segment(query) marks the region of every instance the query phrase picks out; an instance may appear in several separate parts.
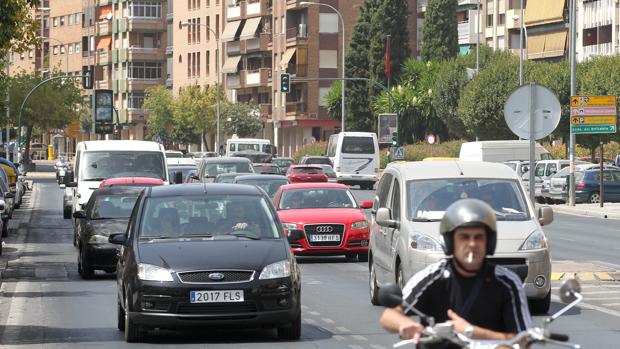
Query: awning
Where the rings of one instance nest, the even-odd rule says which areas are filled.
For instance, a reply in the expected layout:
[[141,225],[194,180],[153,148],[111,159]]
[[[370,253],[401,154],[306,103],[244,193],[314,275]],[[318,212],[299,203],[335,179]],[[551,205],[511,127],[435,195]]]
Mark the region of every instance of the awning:
[[103,36],[105,37],[100,37],[97,44],[97,49],[110,50],[111,36]]
[[286,69],[292,57],[295,53],[296,52],[296,48],[288,48],[282,56],[282,58],[280,62],[280,65],[282,69]]
[[538,0],[534,1],[528,1],[526,6],[525,17],[525,22],[527,26],[545,24],[563,21],[564,8],[566,0]]
[[241,21],[234,21],[230,22],[227,22],[226,26],[223,32],[220,37],[220,41],[224,42],[233,41],[235,38],[236,33],[241,23]]
[[112,14],[112,5],[105,5],[107,6],[102,6],[98,8],[99,17],[97,18],[102,19],[107,19],[108,14]]
[[238,69],[238,64],[241,58],[241,56],[230,56],[232,57],[227,57],[225,62],[222,68],[222,72],[225,73],[237,73]]
[[544,51],[545,41],[546,34],[542,34],[540,35],[534,35],[528,36],[527,41],[527,51],[528,59],[532,59],[541,58]]
[[567,33],[565,30],[560,32],[548,33],[546,36],[545,42],[544,57],[560,57],[564,56],[566,47],[567,39]]
[[253,18],[247,19],[245,23],[242,31],[239,38],[241,40],[249,39],[255,37],[256,35],[257,30],[261,20],[261,17],[257,17]]

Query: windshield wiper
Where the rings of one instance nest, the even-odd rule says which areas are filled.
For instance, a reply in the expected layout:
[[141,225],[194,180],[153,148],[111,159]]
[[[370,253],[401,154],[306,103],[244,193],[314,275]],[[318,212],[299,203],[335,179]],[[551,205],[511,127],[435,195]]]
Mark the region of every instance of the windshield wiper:
[[239,238],[246,238],[254,240],[259,240],[261,239],[259,236],[251,235],[244,233],[239,233],[231,232],[233,233],[225,234],[223,235],[230,235],[235,236]]

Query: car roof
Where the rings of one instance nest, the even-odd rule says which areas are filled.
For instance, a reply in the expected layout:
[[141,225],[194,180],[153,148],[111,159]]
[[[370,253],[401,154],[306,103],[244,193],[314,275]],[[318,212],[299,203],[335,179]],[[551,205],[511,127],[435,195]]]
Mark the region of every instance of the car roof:
[[299,164],[297,165],[292,165],[289,167],[293,169],[298,168],[311,168],[322,169],[322,167],[318,164],[303,164],[299,165]]
[[399,172],[401,178],[408,180],[413,180],[443,178],[455,178],[460,177],[473,178],[490,178],[519,179],[514,170],[502,163],[496,163],[476,161],[417,161],[415,162],[403,162],[386,167],[386,171],[395,171]]
[[287,177],[285,176],[279,175],[259,174],[243,174],[245,175],[240,175],[236,177],[236,181],[242,180],[257,179],[263,179],[268,180],[279,179],[288,181]]
[[113,186],[109,187],[105,187],[102,189],[97,189],[92,193],[98,196],[103,195],[114,195],[133,194],[138,195],[141,191],[145,189],[144,187],[136,186]]
[[310,183],[295,183],[284,185],[280,187],[282,190],[293,189],[308,189],[325,188],[344,189],[348,189],[348,186],[343,184],[337,183],[315,182]]
[[163,151],[163,146],[155,142],[148,141],[128,140],[100,140],[98,141],[84,141],[79,143],[83,143],[85,151],[125,151],[129,149],[143,151]]
[[238,184],[210,183],[189,183],[187,184],[181,184],[165,186],[151,187],[147,188],[145,196],[152,197],[182,196],[189,195],[197,195],[206,193],[213,195],[262,195],[262,191],[255,186]]
[[248,159],[244,157],[206,157],[201,159],[203,160],[201,161],[209,162],[207,163],[216,162],[224,163],[228,162],[232,163],[237,162],[247,162],[251,163],[252,162]]
[[166,158],[166,162],[168,166],[179,165],[195,165],[195,161],[194,159],[181,157],[182,158]]
[[328,158],[327,156],[315,155],[305,155],[304,158]]
[[235,177],[240,175],[241,173],[234,172],[231,172],[227,173],[221,173],[216,176],[217,177]]

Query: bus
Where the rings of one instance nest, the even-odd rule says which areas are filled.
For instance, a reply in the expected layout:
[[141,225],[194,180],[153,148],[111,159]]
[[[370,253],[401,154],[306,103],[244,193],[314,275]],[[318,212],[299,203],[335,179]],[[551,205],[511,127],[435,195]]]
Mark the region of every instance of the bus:
[[379,168],[380,163],[379,158],[379,148],[376,134],[372,132],[341,132],[330,136],[327,148],[327,155],[332,162],[336,173],[336,179],[338,183],[350,185],[359,185],[361,189],[373,189],[374,185],[378,178]]

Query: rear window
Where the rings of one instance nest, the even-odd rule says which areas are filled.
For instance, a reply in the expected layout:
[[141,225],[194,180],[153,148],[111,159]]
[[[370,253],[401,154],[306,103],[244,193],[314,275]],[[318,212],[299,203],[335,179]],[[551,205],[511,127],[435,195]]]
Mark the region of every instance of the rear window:
[[322,164],[331,165],[331,162],[329,158],[322,158],[318,157],[316,158],[306,158],[304,162],[306,164]]
[[304,167],[300,168],[294,168],[293,171],[294,173],[309,174],[320,174],[324,173],[323,169],[321,168],[313,168]]
[[211,163],[206,165],[205,177],[214,177],[219,174],[226,173],[254,173],[253,169],[250,163],[245,161],[241,162],[237,162],[215,163]]
[[101,219],[129,218],[135,203],[137,199],[138,193],[134,195],[101,195],[97,196],[89,211],[89,218],[94,220]]
[[358,137],[348,136],[343,138],[342,149],[342,153],[353,154],[371,154],[375,152],[373,137]]

